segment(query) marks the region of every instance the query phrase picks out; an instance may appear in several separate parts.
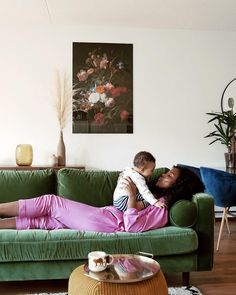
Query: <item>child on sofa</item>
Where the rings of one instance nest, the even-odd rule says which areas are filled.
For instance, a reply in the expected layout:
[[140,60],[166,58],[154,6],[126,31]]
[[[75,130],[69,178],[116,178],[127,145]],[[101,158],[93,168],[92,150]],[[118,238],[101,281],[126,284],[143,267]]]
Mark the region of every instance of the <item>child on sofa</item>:
[[163,207],[165,204],[161,201],[155,198],[153,194],[150,191],[146,183],[145,178],[150,176],[154,170],[156,161],[154,157],[151,153],[145,151],[141,151],[135,155],[133,162],[134,167],[129,167],[124,170],[121,173],[118,179],[117,184],[113,196],[113,205],[118,209],[123,212],[127,211],[127,207],[129,196],[126,186],[124,186],[123,181],[125,178],[129,177],[133,182],[136,186],[139,192],[136,197],[136,209],[141,210],[145,208],[150,204],[159,207]]

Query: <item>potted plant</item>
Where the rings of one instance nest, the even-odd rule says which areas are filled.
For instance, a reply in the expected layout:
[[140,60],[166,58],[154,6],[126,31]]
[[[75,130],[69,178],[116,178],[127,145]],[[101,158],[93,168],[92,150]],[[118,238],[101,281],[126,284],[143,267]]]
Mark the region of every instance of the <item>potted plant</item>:
[[233,109],[234,105],[234,101],[233,97],[228,99],[228,104],[229,110],[226,111],[222,110],[222,112],[214,112],[208,113],[206,114],[212,116],[212,118],[207,122],[210,123],[214,123],[215,130],[206,135],[205,138],[209,138],[213,136],[214,140],[210,142],[210,145],[218,141],[222,144],[226,145],[228,151],[225,155],[226,164],[226,168],[235,168],[236,166],[236,143],[235,138],[236,134],[236,114]]

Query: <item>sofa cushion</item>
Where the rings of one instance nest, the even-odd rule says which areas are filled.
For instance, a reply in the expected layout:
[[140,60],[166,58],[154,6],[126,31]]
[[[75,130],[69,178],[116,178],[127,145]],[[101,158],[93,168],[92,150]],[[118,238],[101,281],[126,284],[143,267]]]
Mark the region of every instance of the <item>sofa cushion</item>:
[[215,205],[221,207],[228,207],[235,206],[236,204],[236,175],[234,174],[219,170],[211,168],[205,167],[200,167],[201,174],[206,190],[206,192],[214,197]]
[[[116,186],[118,177],[120,172],[118,171],[84,171],[76,169],[69,168],[59,169],[58,176],[58,185],[57,189],[59,195],[94,206],[100,206],[112,205],[113,201],[113,193]],[[169,170],[166,168],[159,168],[154,170],[153,174],[149,180],[151,181],[156,180],[158,176]]]
[[59,195],[74,200],[79,201],[83,203],[101,207],[102,206],[111,205],[113,202],[113,192],[115,188],[119,174],[119,172],[95,171],[85,171],[74,169],[65,168],[59,170],[58,175],[58,185],[57,189]]
[[140,233],[128,233],[124,232],[114,233],[101,233],[78,231],[66,229],[54,230],[50,231],[44,230],[23,230],[19,231],[13,230],[1,230],[0,253],[0,262],[48,261],[86,259],[89,252],[98,249],[112,254],[125,253],[129,253],[133,254],[139,251],[151,253],[156,256],[177,255],[187,253],[191,253],[198,249],[198,238],[196,232],[189,228],[179,228],[171,225],[167,227]]
[[183,227],[190,227],[194,226],[197,220],[197,208],[195,203],[191,201],[187,200],[178,200],[170,209],[169,216],[171,224],[176,226]]
[[25,171],[15,170],[0,170],[0,201],[1,203],[5,202],[14,201],[24,198],[30,198],[50,193],[56,193],[56,176],[55,172],[51,169],[47,169],[43,170],[29,170]]

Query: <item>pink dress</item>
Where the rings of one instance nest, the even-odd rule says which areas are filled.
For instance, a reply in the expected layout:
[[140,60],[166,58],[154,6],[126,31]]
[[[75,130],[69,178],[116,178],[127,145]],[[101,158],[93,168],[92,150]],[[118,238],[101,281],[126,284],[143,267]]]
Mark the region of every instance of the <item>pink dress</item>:
[[71,229],[85,231],[90,231],[111,233],[116,232],[141,232],[162,227],[168,222],[168,210],[165,208],[158,208],[151,205],[141,211],[134,208],[130,208],[123,212],[120,211],[113,206],[109,206],[98,208],[51,194],[29,199],[19,200],[19,214],[16,218],[16,227],[18,230],[25,229],[45,229],[49,230],[56,229]]

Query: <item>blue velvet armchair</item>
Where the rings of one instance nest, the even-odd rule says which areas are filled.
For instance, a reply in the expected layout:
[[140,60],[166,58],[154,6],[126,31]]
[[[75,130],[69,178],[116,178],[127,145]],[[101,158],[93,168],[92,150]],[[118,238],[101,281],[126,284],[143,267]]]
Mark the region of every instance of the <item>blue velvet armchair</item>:
[[200,167],[200,173],[206,189],[206,192],[213,196],[214,200],[216,206],[223,208],[223,212],[217,243],[216,250],[218,250],[224,225],[225,222],[227,227],[229,235],[230,233],[229,224],[228,219],[228,215],[235,216],[230,210],[231,206],[236,206],[236,174],[232,174],[227,172],[211,168],[204,167]]

